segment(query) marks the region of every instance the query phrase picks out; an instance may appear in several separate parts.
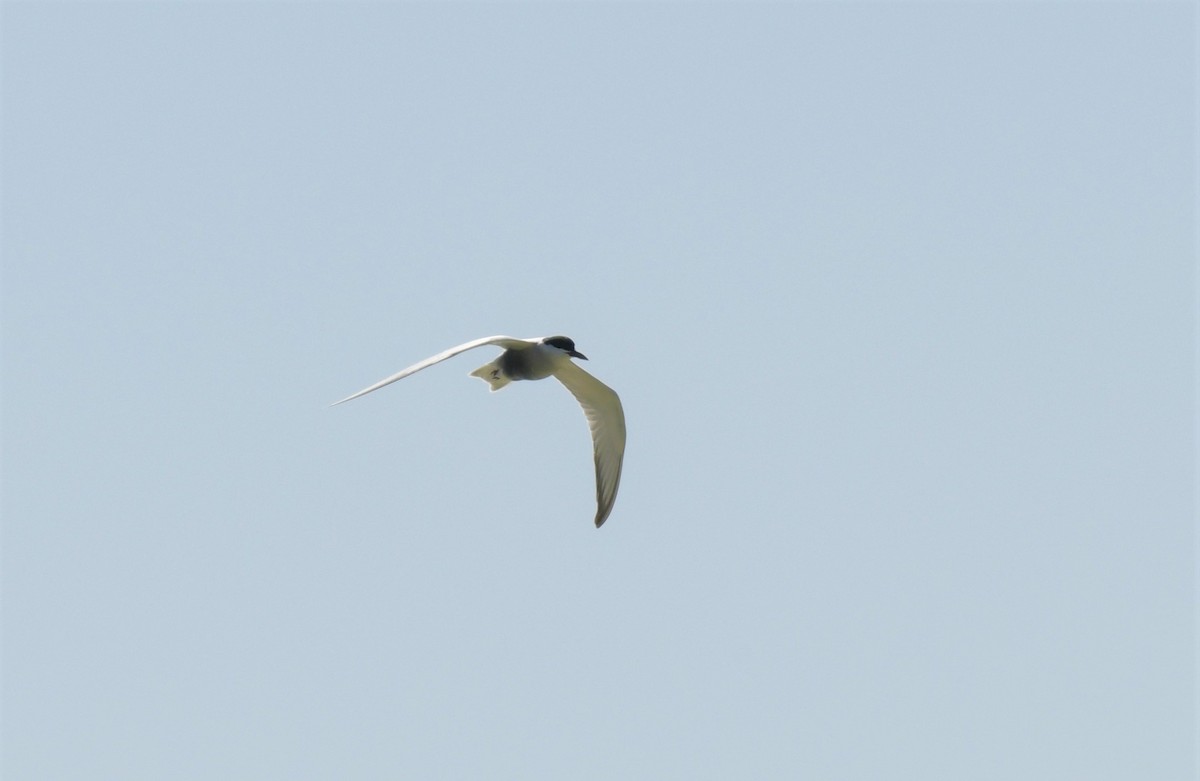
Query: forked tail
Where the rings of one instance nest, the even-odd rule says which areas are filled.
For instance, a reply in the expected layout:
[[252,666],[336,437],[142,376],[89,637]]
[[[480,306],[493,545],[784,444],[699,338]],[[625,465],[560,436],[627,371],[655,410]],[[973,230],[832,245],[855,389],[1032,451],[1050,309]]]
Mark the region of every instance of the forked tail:
[[492,392],[499,390],[511,382],[510,378],[504,375],[499,365],[499,360],[497,359],[471,372],[470,376],[478,377],[488,383]]

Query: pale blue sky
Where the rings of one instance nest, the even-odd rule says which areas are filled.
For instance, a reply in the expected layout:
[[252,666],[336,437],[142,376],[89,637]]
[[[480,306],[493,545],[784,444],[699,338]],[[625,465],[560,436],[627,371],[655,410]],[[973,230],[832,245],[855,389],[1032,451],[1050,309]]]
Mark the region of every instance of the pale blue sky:
[[[1190,779],[1195,772],[1196,5],[1166,2],[975,4],[5,4],[3,10],[3,758],[5,779],[921,779]],[[554,382],[516,384],[495,395],[466,374],[495,353],[482,349],[335,410],[326,405],[412,362],[470,338],[567,333],[625,401],[630,436],[621,495],[606,526],[595,530],[590,442],[576,403]]]

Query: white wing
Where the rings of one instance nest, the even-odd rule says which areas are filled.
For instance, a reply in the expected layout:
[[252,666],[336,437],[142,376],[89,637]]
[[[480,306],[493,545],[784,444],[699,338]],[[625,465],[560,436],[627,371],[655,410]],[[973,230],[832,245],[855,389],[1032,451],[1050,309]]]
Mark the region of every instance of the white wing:
[[583,409],[593,438],[596,479],[597,511],[594,524],[599,528],[609,515],[613,507],[620,481],[626,440],[625,418],[619,397],[613,390],[572,362],[567,361],[554,372],[554,376],[573,394]]
[[415,364],[368,387],[334,403],[333,406],[355,399],[406,377],[428,367],[448,359],[469,350],[486,345],[494,345],[509,349],[533,346],[537,344],[537,340],[523,339],[505,336],[491,336],[474,340],[449,349]]

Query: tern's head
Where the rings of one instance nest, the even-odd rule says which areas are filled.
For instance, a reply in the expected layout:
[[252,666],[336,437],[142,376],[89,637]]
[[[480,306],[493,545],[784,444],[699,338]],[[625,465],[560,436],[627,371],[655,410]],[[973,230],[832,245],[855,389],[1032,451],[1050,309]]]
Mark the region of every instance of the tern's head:
[[586,356],[576,350],[573,340],[564,336],[552,336],[541,339],[542,344],[556,348],[570,356],[584,360],[588,360]]

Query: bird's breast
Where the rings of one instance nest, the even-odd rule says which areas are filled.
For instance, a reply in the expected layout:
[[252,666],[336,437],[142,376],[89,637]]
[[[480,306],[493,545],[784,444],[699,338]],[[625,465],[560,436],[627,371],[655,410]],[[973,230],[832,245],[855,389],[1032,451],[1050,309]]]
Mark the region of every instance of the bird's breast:
[[526,349],[513,349],[505,350],[498,359],[499,366],[504,375],[514,380],[539,380],[551,375],[554,368],[553,360],[536,347]]

